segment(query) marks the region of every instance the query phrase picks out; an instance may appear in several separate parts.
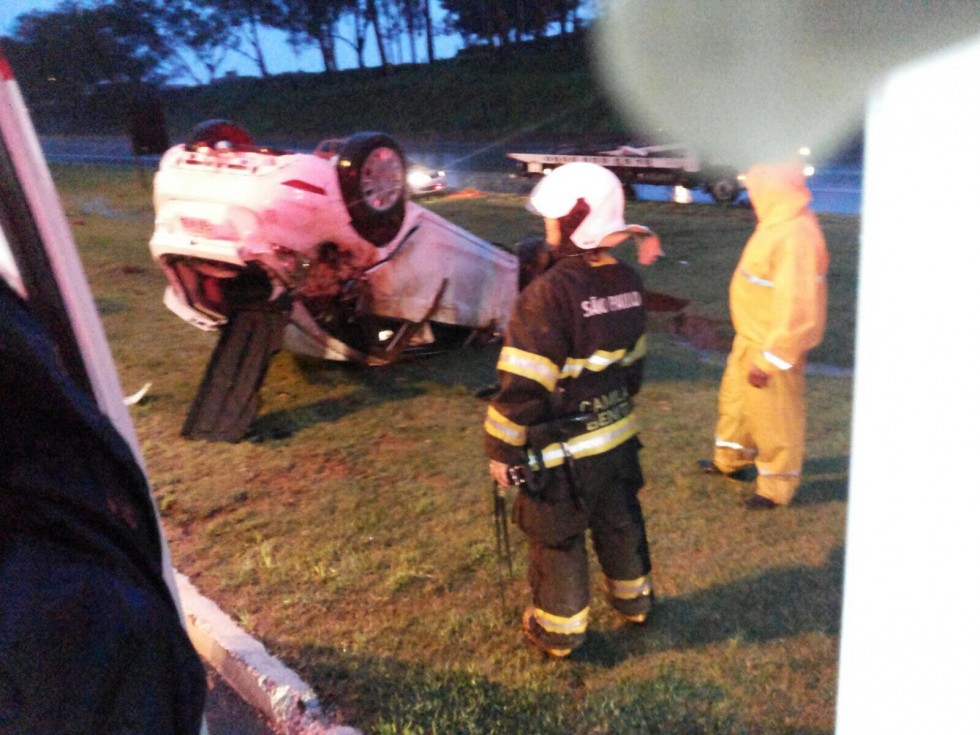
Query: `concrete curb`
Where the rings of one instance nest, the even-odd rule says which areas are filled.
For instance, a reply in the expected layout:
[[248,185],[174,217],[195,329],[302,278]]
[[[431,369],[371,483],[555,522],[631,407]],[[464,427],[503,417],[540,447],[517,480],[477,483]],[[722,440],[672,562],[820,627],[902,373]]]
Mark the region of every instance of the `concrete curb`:
[[272,728],[283,735],[363,735],[354,728],[329,723],[313,690],[295,673],[270,654],[260,642],[243,631],[212,601],[202,595],[186,576],[174,570],[189,637],[199,655],[209,663],[247,703],[254,707],[267,718]]

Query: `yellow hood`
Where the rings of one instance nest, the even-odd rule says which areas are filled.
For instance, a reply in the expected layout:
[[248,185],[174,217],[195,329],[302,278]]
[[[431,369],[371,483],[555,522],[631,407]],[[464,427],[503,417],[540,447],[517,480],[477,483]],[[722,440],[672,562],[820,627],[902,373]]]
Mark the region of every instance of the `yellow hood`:
[[798,162],[786,162],[757,164],[750,168],[745,177],[745,184],[750,200],[758,218],[760,226],[767,226],[790,219],[808,206],[812,198],[807,186],[802,165]]
[[807,352],[821,342],[826,320],[826,274],[829,260],[823,235],[816,217],[808,206],[811,198],[800,163],[760,164],[752,167],[746,177],[746,185],[758,218],[757,226],[746,244],[732,279],[730,290],[730,309],[736,333],[756,346],[758,353],[754,363],[765,372],[787,369],[801,363]]

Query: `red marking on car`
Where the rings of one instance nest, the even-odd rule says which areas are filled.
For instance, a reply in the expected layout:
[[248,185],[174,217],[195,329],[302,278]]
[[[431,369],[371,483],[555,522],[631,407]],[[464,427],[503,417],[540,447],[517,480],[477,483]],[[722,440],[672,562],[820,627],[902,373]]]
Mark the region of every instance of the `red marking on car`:
[[0,78],[4,81],[11,81],[15,79],[11,68],[6,58],[0,50]]
[[325,189],[319,186],[300,180],[292,179],[281,183],[286,186],[287,186],[319,195],[325,195],[326,193]]
[[210,239],[214,239],[214,228],[212,223],[206,219],[193,217],[180,217],[180,223],[183,230],[190,235]]

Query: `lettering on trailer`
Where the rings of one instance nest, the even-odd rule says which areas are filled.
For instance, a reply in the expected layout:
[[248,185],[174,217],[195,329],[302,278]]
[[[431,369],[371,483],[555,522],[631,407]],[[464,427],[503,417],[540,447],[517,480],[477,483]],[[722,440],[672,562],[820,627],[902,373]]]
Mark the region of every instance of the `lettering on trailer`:
[[511,157],[527,164],[550,164],[557,165],[574,162],[589,162],[608,167],[653,168],[697,170],[697,165],[693,159],[684,157],[663,158],[610,156],[600,155],[539,154],[507,154]]

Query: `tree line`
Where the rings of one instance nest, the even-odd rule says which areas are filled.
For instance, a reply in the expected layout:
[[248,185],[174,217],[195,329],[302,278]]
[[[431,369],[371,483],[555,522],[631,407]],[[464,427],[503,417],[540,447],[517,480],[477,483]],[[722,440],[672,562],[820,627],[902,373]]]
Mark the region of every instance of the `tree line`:
[[295,50],[317,48],[326,74],[338,70],[338,48],[346,45],[354,54],[358,68],[376,64],[384,68],[402,63],[427,63],[436,59],[435,40],[439,35],[457,34],[465,48],[477,46],[497,49],[579,30],[596,11],[592,0],[64,0],[51,11],[33,10],[16,17],[12,34],[0,41],[22,84],[32,88],[57,79],[61,88],[85,92],[106,84],[160,84],[179,79],[190,79],[201,85],[215,80],[224,66],[236,55],[252,61],[262,77],[270,76],[260,30],[282,30]]

